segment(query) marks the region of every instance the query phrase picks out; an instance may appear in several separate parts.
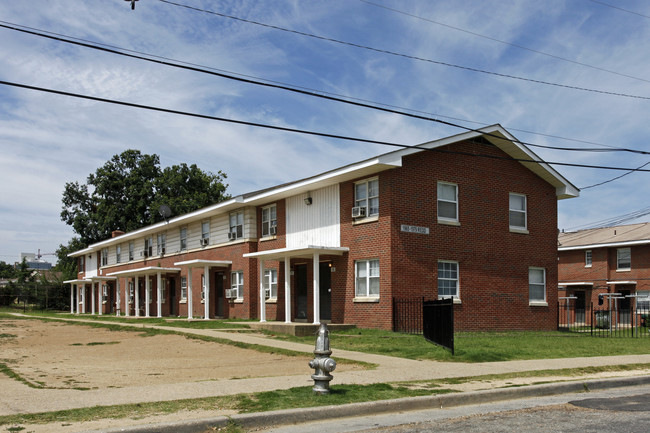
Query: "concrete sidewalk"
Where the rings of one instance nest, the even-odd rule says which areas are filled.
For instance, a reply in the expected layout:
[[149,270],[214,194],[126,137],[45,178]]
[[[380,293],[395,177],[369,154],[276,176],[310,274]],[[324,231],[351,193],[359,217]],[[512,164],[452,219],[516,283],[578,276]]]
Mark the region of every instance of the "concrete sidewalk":
[[[43,412],[106,405],[114,405],[218,396],[266,391],[313,385],[307,365],[305,370],[290,376],[252,378],[130,387],[115,389],[87,390],[59,389],[32,389],[21,383],[8,378],[0,378],[0,387],[5,395],[11,395],[11,401],[0,401],[0,415]],[[333,357],[377,364],[377,369],[335,372],[333,384],[365,384],[436,379],[539,370],[640,363],[650,363],[650,355],[633,355],[535,360],[477,363],[420,361],[341,350],[332,347]],[[291,350],[311,354],[315,346],[278,340],[259,335],[227,332],[220,330],[179,328],[141,323],[118,323],[107,321],[76,319],[56,319],[67,321],[110,324],[140,328],[153,328],[189,334],[216,337],[233,341]]]

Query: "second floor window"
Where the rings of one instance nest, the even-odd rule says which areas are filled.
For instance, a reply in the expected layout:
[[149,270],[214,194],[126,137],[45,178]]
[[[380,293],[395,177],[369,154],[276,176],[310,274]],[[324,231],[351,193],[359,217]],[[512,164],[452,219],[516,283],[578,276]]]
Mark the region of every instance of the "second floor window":
[[520,194],[510,193],[509,196],[509,225],[511,229],[522,230],[527,230],[527,200],[525,195]]
[[367,217],[379,215],[379,182],[377,178],[355,183],[355,207],[365,208],[365,216]]
[[166,235],[165,233],[161,233],[157,235],[157,254],[160,255],[165,254],[166,248]]
[[277,215],[276,206],[272,205],[264,208],[262,208],[262,237],[276,235],[277,219]]
[[587,250],[586,252],[585,250],[585,267],[591,267],[592,265],[592,252],[591,250]]
[[617,270],[631,270],[631,250],[628,246],[628,248],[617,248]]
[[121,263],[121,245],[117,245],[116,248],[116,263]]
[[201,245],[205,245],[204,246],[209,244],[210,234],[210,221],[204,221],[203,223],[202,221],[201,241]]
[[101,266],[106,266],[108,263],[108,248],[104,248],[101,252]]
[[180,250],[182,251],[187,250],[187,229],[188,228],[184,227],[180,229]]
[[151,237],[147,237],[149,238],[145,238],[144,249],[144,256],[147,257],[151,257],[153,254],[153,238]]
[[240,211],[231,213],[229,218],[230,224],[229,236],[231,240],[238,239],[243,237],[243,233],[244,215],[243,211]]
[[437,187],[437,213],[438,219],[443,221],[458,222],[458,186],[454,184],[442,182],[438,182]]
[[134,259],[134,242],[129,242],[129,253],[128,251],[129,257],[129,261],[135,260]]

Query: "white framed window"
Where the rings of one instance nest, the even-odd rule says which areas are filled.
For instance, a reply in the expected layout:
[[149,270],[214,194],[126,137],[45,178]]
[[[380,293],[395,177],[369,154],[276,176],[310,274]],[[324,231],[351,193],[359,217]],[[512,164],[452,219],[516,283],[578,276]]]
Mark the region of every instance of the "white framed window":
[[546,271],[544,268],[530,267],[529,270],[529,303],[546,303],[546,284],[545,277]]
[[144,255],[145,257],[149,257],[153,256],[153,237],[151,236],[146,238],[145,237],[144,250]]
[[229,218],[229,235],[231,240],[238,239],[243,237],[244,213],[243,211],[239,211],[230,213]]
[[186,300],[187,298],[187,277],[183,276],[181,276],[180,281],[180,296],[181,300]]
[[167,287],[166,280],[164,277],[162,280],[161,278],[161,303],[164,304],[166,300],[166,291]]
[[527,199],[526,195],[514,193],[509,193],[509,228],[515,230],[527,230]]
[[201,280],[201,301],[204,301],[205,299],[206,288],[205,285],[205,275],[202,275]]
[[134,302],[134,285],[133,281],[129,281],[128,285],[129,289],[129,302],[130,304]]
[[78,264],[79,268],[78,272],[84,272],[85,270],[85,256],[81,256],[80,255]]
[[121,245],[117,245],[116,248],[116,263],[121,263]]
[[444,182],[437,182],[437,216],[439,221],[448,222],[458,222],[458,186],[455,184]]
[[132,240],[130,243],[129,241],[128,257],[129,261],[133,261],[134,259],[134,251],[135,253],[134,247],[134,243]]
[[101,250],[101,266],[107,266],[108,262],[108,248],[105,248]]
[[355,207],[360,207],[365,208],[365,217],[378,216],[379,214],[379,182],[378,178],[374,178],[355,183]]
[[379,260],[374,259],[372,260],[360,260],[355,262],[355,297],[380,297],[380,273]]
[[235,297],[238,299],[243,299],[244,295],[243,290],[244,280],[244,276],[243,271],[236,271],[231,273],[231,289],[236,291],[237,296]]
[[106,302],[108,299],[108,286],[105,284],[103,284],[102,287],[102,301]]
[[459,262],[442,260],[438,262],[438,299],[451,298],[459,299]]
[[625,271],[631,269],[631,248],[627,247],[628,248],[617,248],[617,271]]
[[262,237],[271,236],[276,235],[277,221],[277,213],[276,204],[262,208]]
[[592,265],[592,251],[590,250],[586,250],[585,253],[585,267],[591,267]]
[[165,254],[166,248],[166,234],[164,233],[159,233],[157,236],[157,255],[161,255]]
[[636,308],[638,313],[642,314],[646,314],[650,313],[650,290],[646,290],[644,291],[637,291],[636,294],[637,295],[636,302]]
[[153,301],[153,280],[151,279],[149,279],[148,294],[148,302],[150,305]]
[[182,227],[181,229],[180,227],[180,250],[183,251],[187,250],[187,229],[186,227]]
[[277,269],[266,269],[264,275],[264,284],[265,294],[266,298],[271,299],[277,299]]
[[205,245],[209,244],[210,234],[210,221],[208,220],[202,222],[201,241],[201,245]]

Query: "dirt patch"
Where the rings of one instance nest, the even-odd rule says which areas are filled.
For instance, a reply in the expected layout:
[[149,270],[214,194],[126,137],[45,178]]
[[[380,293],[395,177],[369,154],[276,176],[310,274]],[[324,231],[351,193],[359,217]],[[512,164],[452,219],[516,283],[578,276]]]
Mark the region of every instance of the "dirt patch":
[[293,357],[263,353],[222,344],[191,339],[177,335],[165,335],[145,336],[137,332],[117,331],[86,326],[36,320],[2,320],[0,324],[0,334],[10,334],[0,339],[0,361],[23,378],[39,388],[88,389],[117,388],[161,384],[182,383],[225,379],[292,375],[299,371],[309,372],[307,364],[310,357]]

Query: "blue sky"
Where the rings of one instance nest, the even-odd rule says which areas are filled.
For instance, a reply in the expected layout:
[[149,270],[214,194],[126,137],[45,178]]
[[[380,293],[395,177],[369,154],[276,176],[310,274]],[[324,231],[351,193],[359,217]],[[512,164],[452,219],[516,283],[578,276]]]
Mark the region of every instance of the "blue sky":
[[[0,3],[1,21],[253,77],[398,107],[469,127],[499,123],[522,141],[555,147],[628,148],[648,151],[650,92],[650,3],[642,0],[599,1],[583,0],[328,0],[220,1],[176,0],[183,4],[291,30],[406,55],[386,54],[192,10],[156,0],[139,0],[134,11],[123,0],[31,0]],[[74,234],[59,218],[62,193],[66,182],[81,182],[114,155],[131,148],[160,155],[162,167],[185,162],[207,171],[227,173],[230,194],[240,194],[305,177],[391,150],[383,146],[320,138],[128,108],[0,85],[0,261],[16,262],[21,252],[53,252]],[[416,144],[463,132],[458,128],[228,80],[87,49],[0,28],[0,80],[189,112],[383,141]],[[596,188],[584,189],[579,198],[559,202],[559,228],[567,229],[649,207],[650,173],[637,172]],[[650,161],[650,156],[624,152],[577,152],[532,148],[544,160],[634,168]],[[618,176],[624,172],[558,166],[554,167],[579,189]],[[637,96],[633,98],[538,84],[531,80]],[[520,80],[446,66],[441,63],[525,78]]]

